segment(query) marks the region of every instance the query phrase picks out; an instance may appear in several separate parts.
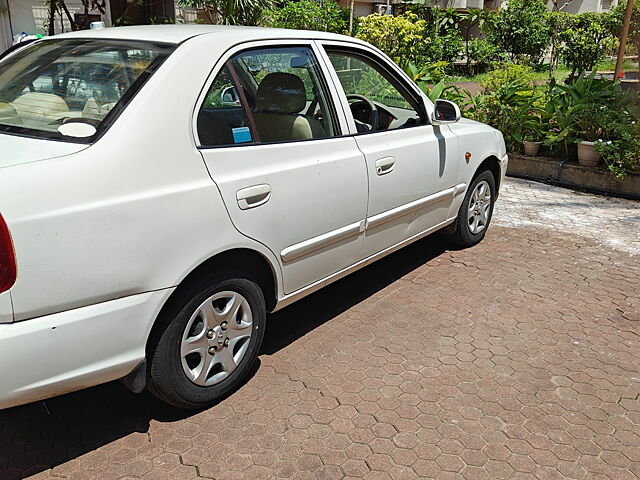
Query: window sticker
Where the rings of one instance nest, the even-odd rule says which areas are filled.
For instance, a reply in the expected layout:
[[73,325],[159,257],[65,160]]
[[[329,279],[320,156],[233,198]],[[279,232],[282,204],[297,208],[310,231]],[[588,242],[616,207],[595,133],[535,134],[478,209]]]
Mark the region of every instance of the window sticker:
[[232,129],[233,138],[235,143],[243,143],[252,142],[251,132],[249,127],[238,127]]

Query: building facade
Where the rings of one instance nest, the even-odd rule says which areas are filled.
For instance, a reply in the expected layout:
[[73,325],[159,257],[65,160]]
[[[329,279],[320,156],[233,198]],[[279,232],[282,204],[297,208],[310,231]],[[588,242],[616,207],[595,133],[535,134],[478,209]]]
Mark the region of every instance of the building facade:
[[555,1],[550,1],[549,4],[550,8],[568,13],[574,14],[586,12],[603,12],[608,11],[617,5],[618,0],[557,0]]
[[[619,0],[548,0],[548,6],[550,10],[558,10],[573,14],[588,12],[602,12],[607,11],[616,6]],[[429,5],[434,7],[447,8],[454,8],[458,10],[477,9],[484,9],[496,10],[507,5],[508,0],[429,0]],[[364,16],[374,13],[385,14],[390,8],[393,12],[398,4],[411,3],[398,0],[390,0],[387,2],[384,0],[356,0],[354,4],[354,16]],[[340,4],[345,7],[349,7],[350,0],[339,0]]]
[[[177,16],[182,21],[189,23],[205,19],[192,9],[176,9],[174,0],[159,0],[139,2],[128,0],[105,0],[105,13],[94,10],[89,12],[90,21],[104,21],[108,27],[118,19],[125,19],[127,23],[147,23],[151,21],[161,22],[165,19]],[[47,35],[49,11],[43,0],[0,0],[0,53],[12,45],[14,35],[23,33]],[[574,14],[588,11],[595,12],[606,11],[618,4],[618,0],[548,0],[549,8]],[[465,10],[471,8],[483,8],[495,10],[507,4],[507,0],[430,0],[429,4],[435,7]],[[356,0],[354,4],[354,16],[364,16],[374,13],[394,13],[396,5],[408,3],[400,0]],[[83,14],[84,8],[81,0],[64,0],[71,17],[77,18]],[[70,22],[65,15],[57,15],[54,24],[56,33],[71,30]],[[338,0],[341,5],[349,8],[350,0]]]
[[[13,36],[23,33],[44,35],[48,33],[49,11],[43,0],[0,0],[0,53],[13,44]],[[65,3],[74,21],[79,21],[84,13],[84,7],[81,0],[66,0]],[[106,0],[106,8],[104,13],[94,10],[89,10],[89,17],[91,21],[104,21],[106,25],[111,25],[111,16],[110,1]],[[71,25],[66,15],[56,15],[54,29],[56,33],[71,30]]]

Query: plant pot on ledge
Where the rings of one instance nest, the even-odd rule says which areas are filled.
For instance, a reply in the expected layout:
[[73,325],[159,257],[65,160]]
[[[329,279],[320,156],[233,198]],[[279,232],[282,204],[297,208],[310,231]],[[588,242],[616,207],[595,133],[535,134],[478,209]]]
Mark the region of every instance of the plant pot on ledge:
[[523,143],[524,147],[524,151],[525,155],[530,156],[537,156],[539,152],[543,142],[537,141],[529,141],[525,140]]
[[600,153],[595,150],[594,146],[594,142],[586,141],[581,141],[577,143],[578,147],[578,161],[579,165],[589,167],[598,167],[602,162],[602,157]]

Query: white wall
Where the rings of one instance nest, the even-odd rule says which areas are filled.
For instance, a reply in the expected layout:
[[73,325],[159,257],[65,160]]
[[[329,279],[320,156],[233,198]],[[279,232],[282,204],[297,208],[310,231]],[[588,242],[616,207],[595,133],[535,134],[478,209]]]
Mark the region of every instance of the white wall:
[[[48,34],[44,27],[49,13],[47,8],[42,0],[8,0],[11,19],[12,30],[14,34],[24,32],[32,34]],[[66,0],[66,4],[72,16],[76,13],[83,13],[84,9],[80,0]],[[107,1],[106,13],[101,17],[107,25],[111,24],[109,1]],[[59,16],[56,14],[55,27],[56,33],[61,33],[62,27]],[[71,27],[65,15],[63,15],[64,25],[64,31],[70,31]],[[101,14],[97,11],[90,11],[89,14]]]
[[9,13],[7,0],[0,0],[0,53],[7,49],[12,44],[11,39],[11,29],[9,17]]
[[[557,4],[563,12],[574,14],[586,12],[599,12],[606,11],[618,4],[618,0],[558,0]],[[486,2],[484,6],[495,9],[499,6],[505,7],[509,0],[492,0]],[[552,0],[548,0],[547,3],[550,10],[554,8],[554,3]]]
[[[618,4],[618,0],[558,0],[557,4],[561,11],[572,14],[587,12],[599,12],[606,11]],[[549,1],[550,8],[553,7],[553,2]]]

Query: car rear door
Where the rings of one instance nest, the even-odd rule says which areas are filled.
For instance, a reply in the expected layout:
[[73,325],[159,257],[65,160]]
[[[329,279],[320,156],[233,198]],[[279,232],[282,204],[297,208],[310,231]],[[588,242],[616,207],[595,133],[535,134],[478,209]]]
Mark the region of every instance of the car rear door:
[[[425,117],[420,96],[399,72],[397,67],[371,49],[341,42],[319,41],[326,53],[325,62],[329,65],[333,79],[341,93],[342,102],[358,146],[365,156],[369,187],[369,198],[363,254],[368,257],[402,241],[436,228],[447,221],[454,196],[460,193],[456,185],[459,167],[459,153],[458,140],[448,127],[432,126]],[[366,97],[379,108],[378,129],[370,130],[365,118],[358,112],[365,108],[353,94]],[[349,104],[349,97],[357,102]]]
[[367,178],[363,154],[352,137],[343,135],[348,130],[343,113],[338,114],[333,99],[338,94],[331,82],[327,82],[319,65],[317,47],[310,41],[262,41],[237,47],[228,53],[216,67],[203,93],[195,125],[198,145],[212,178],[219,188],[232,222],[241,233],[267,246],[279,260],[283,275],[285,293],[291,293],[326,277],[358,261],[362,255],[363,228],[367,201]]

